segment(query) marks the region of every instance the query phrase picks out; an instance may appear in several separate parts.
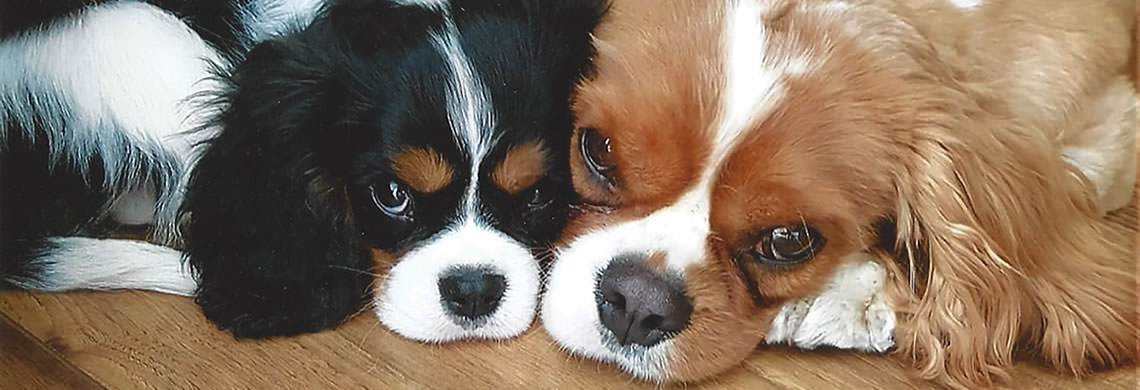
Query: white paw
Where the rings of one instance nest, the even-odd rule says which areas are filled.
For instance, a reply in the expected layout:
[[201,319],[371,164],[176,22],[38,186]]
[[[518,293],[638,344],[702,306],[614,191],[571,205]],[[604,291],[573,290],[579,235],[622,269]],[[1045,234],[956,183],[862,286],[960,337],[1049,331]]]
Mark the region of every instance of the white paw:
[[766,341],[770,344],[785,343],[806,349],[812,349],[823,346],[877,353],[887,352],[894,344],[895,314],[881,296],[885,275],[879,264],[866,259],[866,255],[861,255],[857,261],[848,261],[838,269],[832,280],[820,295],[785,304],[773,320]]

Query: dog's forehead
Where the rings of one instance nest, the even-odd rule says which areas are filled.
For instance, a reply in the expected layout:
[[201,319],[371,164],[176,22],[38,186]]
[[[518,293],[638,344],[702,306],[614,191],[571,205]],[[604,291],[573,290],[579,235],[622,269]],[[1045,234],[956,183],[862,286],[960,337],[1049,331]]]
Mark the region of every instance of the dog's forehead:
[[[583,86],[584,109],[602,117],[618,147],[639,151],[632,158],[650,159],[647,140],[652,129],[639,122],[652,122],[678,108],[685,108],[684,126],[667,126],[676,136],[700,143],[686,147],[703,151],[689,158],[697,173],[676,179],[686,181],[669,202],[642,216],[604,228],[597,234],[622,233],[638,239],[616,240],[614,251],[663,251],[670,268],[682,272],[688,265],[704,261],[712,231],[712,198],[715,192],[732,191],[722,184],[736,176],[747,175],[752,168],[738,163],[746,149],[742,145],[765,142],[763,132],[783,130],[763,127],[766,120],[788,102],[790,80],[806,77],[819,68],[820,59],[806,48],[796,46],[796,40],[781,23],[792,12],[781,2],[743,0],[732,2],[676,2],[660,10],[618,7],[614,24],[599,31],[599,56],[597,76]],[[653,104],[628,103],[641,98],[651,100]],[[684,55],[668,54],[670,48],[685,51]],[[684,31],[668,29],[672,25],[686,26]],[[701,17],[701,23],[691,21]]]

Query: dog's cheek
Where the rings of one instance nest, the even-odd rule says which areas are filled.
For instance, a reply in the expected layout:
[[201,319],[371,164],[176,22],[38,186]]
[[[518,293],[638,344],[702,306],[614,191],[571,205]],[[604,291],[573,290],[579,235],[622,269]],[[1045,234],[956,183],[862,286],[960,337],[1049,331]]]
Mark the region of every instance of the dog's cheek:
[[[399,261],[399,255],[379,249],[371,249],[370,253],[373,263],[373,267],[372,272],[373,276],[372,283],[369,290],[372,292],[374,301],[379,295],[379,291],[392,267]],[[370,308],[366,308],[363,310],[370,310]]]
[[675,338],[666,373],[667,380],[686,382],[704,379],[731,369],[748,357],[763,340],[769,323],[779,305],[758,306],[754,301],[745,284],[728,265],[697,265],[686,270],[685,281],[687,293],[693,301],[694,309],[689,326]]
[[595,229],[615,221],[609,210],[598,206],[578,205],[574,205],[569,208],[567,221],[559,237],[554,243],[558,247],[566,247],[576,238],[584,235]]

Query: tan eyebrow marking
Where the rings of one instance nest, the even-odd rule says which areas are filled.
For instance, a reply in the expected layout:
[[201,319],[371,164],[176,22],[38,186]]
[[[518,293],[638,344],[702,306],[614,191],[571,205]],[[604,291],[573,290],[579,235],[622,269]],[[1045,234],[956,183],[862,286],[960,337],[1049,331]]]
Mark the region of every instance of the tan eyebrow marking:
[[399,179],[420,193],[431,193],[439,190],[450,184],[454,177],[454,169],[440,154],[431,149],[417,148],[408,148],[397,154],[392,161],[392,168]]
[[528,142],[515,146],[506,153],[503,159],[491,174],[492,181],[509,194],[515,194],[532,186],[543,176],[547,169],[547,151],[541,143]]

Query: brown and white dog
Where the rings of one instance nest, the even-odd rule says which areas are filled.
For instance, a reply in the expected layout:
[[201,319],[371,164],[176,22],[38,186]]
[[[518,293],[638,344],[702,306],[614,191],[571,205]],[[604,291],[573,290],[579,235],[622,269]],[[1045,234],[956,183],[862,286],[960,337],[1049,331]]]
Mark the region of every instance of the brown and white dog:
[[1129,204],[1136,177],[1135,91],[1129,79],[1133,0],[992,0],[617,0],[596,35],[596,72],[580,86],[574,103],[578,122],[571,158],[574,185],[584,203],[571,219],[564,246],[551,270],[542,308],[544,328],[571,353],[612,362],[638,377],[661,382],[697,380],[730,369],[763,342],[895,352],[913,362],[923,377],[959,387],[993,384],[1023,351],[1071,375],[1134,361],[1136,307],[1133,243],[1103,222],[1104,213]]

